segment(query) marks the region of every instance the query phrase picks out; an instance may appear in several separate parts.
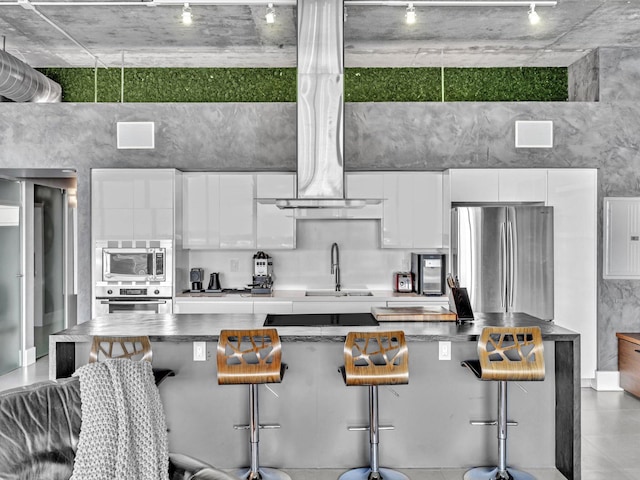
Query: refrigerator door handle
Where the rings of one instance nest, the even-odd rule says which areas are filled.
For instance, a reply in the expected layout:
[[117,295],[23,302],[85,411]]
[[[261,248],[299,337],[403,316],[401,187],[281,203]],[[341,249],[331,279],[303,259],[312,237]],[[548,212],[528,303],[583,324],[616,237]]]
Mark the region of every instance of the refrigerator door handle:
[[506,301],[505,297],[506,291],[507,266],[506,237],[506,223],[504,222],[500,224],[500,249],[501,247],[500,257],[502,260],[502,269],[500,281],[501,281],[500,287],[501,299],[501,307],[506,310]]
[[513,299],[515,276],[515,270],[514,259],[515,255],[512,223],[508,221],[507,225],[508,247],[508,254],[509,272],[508,283],[509,287],[508,298],[508,303],[509,309],[513,309]]

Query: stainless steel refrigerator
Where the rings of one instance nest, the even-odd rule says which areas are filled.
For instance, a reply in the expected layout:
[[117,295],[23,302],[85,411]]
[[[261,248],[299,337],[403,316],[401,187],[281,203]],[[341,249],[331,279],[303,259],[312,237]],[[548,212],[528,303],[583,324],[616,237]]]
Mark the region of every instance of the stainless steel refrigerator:
[[521,205],[513,206],[461,206],[452,208],[451,239],[451,273],[458,278],[460,286],[467,288],[474,312],[523,312],[545,320],[553,320],[554,314],[553,207]]

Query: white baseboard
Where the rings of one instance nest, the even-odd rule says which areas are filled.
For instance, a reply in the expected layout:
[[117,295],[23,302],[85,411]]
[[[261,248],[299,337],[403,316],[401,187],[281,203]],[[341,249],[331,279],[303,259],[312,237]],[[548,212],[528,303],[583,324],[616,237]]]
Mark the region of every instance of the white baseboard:
[[594,390],[599,391],[624,391],[620,386],[619,373],[618,371],[596,371],[596,375],[592,382],[591,386]]
[[27,366],[35,363],[36,361],[36,347],[34,346],[20,352],[21,353],[20,364],[22,366]]

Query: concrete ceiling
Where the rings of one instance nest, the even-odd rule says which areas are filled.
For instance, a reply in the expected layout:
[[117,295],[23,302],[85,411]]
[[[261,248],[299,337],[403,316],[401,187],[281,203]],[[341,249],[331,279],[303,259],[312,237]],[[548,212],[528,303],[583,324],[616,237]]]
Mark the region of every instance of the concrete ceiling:
[[[537,25],[529,25],[526,7],[416,7],[418,22],[411,26],[404,24],[404,7],[348,5],[345,27],[345,63],[347,67],[397,66],[568,66],[596,47],[640,47],[640,0],[559,0],[556,7],[536,7],[542,21]],[[193,25],[185,26],[180,22],[181,5],[161,5],[150,7],[132,0],[132,6],[36,6],[40,11],[107,65],[120,67],[123,57],[125,66],[162,67],[294,67],[296,62],[296,6],[276,6],[277,15],[276,24],[265,24],[265,5],[192,5]],[[31,10],[0,0],[0,35],[4,36],[6,51],[34,67],[94,67],[95,59]]]

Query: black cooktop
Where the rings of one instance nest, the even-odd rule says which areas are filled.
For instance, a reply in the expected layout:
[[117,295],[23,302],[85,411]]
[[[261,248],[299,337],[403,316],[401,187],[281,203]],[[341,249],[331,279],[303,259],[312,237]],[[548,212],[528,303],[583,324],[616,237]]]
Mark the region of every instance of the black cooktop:
[[273,327],[280,326],[375,326],[379,325],[378,321],[369,313],[352,313],[324,314],[320,313],[318,314],[268,314],[264,323],[265,327],[269,326]]

